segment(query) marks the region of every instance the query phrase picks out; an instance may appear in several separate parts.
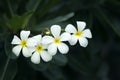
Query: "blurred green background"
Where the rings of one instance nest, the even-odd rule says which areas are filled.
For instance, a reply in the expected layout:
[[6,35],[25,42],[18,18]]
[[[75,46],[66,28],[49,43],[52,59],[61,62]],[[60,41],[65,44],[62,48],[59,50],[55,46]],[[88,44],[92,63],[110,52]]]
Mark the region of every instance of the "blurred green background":
[[[120,0],[0,0],[0,80],[120,80]],[[72,24],[76,26],[76,21],[85,21],[87,24],[87,28],[90,28],[92,33],[93,37],[92,39],[89,39],[89,44],[86,49],[82,47],[78,44],[74,46],[71,46],[67,43],[69,46],[70,50],[68,54],[67,55],[63,55],[59,53],[53,57],[53,60],[47,63],[43,62],[42,62],[38,65],[31,63],[30,58],[25,58],[21,55],[17,58],[12,52],[12,45],[10,44],[12,40],[14,34],[19,35],[19,32],[24,29],[25,30],[30,30],[32,34],[30,35],[35,35],[43,32],[52,25],[54,24],[58,24],[62,26],[62,28],[65,28],[67,24],[71,23]]]

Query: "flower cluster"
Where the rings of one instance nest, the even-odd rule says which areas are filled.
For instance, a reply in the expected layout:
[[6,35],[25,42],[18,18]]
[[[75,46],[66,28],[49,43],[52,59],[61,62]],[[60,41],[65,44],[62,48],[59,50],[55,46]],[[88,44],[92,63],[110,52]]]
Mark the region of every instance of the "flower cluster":
[[26,31],[22,30],[20,33],[20,38],[18,38],[15,34],[13,39],[11,43],[11,44],[15,45],[12,50],[15,55],[19,57],[21,50],[23,55],[25,57],[31,57],[31,61],[36,64],[39,64],[41,59],[45,61],[46,62],[50,61],[51,59],[52,61],[52,56],[53,56],[57,53],[57,49],[60,53],[64,54],[68,53],[69,49],[68,45],[65,44],[66,40],[67,41],[71,44],[69,45],[75,45],[79,40],[79,44],[83,47],[86,47],[88,45],[88,41],[87,38],[92,38],[92,35],[90,30],[89,29],[85,29],[86,23],[81,21],[77,21],[77,30],[72,24],[68,24],[65,29],[63,33],[62,30],[60,26],[58,25],[52,25],[50,29],[51,36],[49,35],[45,35],[43,36],[40,34],[37,35],[32,37],[29,37],[30,33],[30,31]]

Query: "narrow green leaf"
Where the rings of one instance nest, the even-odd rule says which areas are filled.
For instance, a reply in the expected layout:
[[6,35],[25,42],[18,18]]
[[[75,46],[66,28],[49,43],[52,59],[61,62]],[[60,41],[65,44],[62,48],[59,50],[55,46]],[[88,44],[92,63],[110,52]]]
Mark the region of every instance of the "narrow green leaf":
[[4,44],[5,50],[6,55],[12,59],[16,59],[17,57],[12,51],[13,46],[12,45],[11,43],[12,39],[11,35],[8,35],[5,40],[5,46]]
[[74,16],[74,13],[70,13],[64,16],[60,16],[56,18],[43,22],[43,23],[38,25],[34,28],[36,31],[40,31],[43,26],[44,28],[47,27],[51,26],[51,25],[59,23],[67,20]]
[[37,8],[39,4],[42,0],[29,0],[28,5],[27,3],[26,9],[29,11],[33,11],[34,12]]
[[16,15],[14,16],[9,20],[8,19],[7,25],[9,28],[15,31],[22,28],[26,28],[25,27],[27,24],[31,16],[32,12],[27,12],[21,16]]
[[10,61],[8,65],[8,67],[6,71],[6,73],[4,79],[5,80],[13,80],[16,75],[17,71],[17,66],[16,62],[12,61]]
[[[60,0],[43,0],[41,4],[40,3],[40,8],[38,9],[41,9],[37,11],[38,17],[39,19],[42,18],[47,14],[49,14],[49,11],[51,14],[52,11],[56,12],[54,11],[59,9],[55,9],[61,4],[60,2],[59,4]],[[57,5],[58,3],[59,5]],[[46,7],[46,5],[47,5],[47,6]]]
[[29,65],[35,70],[40,71],[45,71],[48,67],[49,63],[43,62],[42,60],[39,64],[35,64],[30,61],[28,61]]
[[21,21],[20,16],[16,16],[18,15],[14,16],[7,22],[7,26],[11,29],[15,30],[15,31],[19,28],[21,27]]
[[[116,16],[112,15],[112,16],[107,14],[107,13],[104,12],[99,8],[98,7],[96,12],[98,12],[98,16],[99,14],[98,19],[102,22],[104,21],[104,23],[107,23],[114,31],[119,37],[120,35],[120,21]],[[113,16],[115,17],[112,17]],[[101,21],[101,20],[102,20],[103,21]]]
[[22,23],[22,28],[24,29],[27,24],[33,13],[32,11],[28,12],[27,12],[21,16],[21,20],[23,20]]
[[0,66],[1,64],[0,69],[0,80],[13,80],[17,72],[17,65],[15,61],[10,60],[10,58],[5,56],[6,55],[2,55],[2,57],[0,59]]
[[58,67],[53,65],[51,66],[47,69],[47,70],[42,72],[43,75],[50,80],[66,80],[64,75],[63,74],[62,70]]
[[88,27],[91,28],[93,27],[93,17],[92,12],[88,14],[86,21]]
[[76,59],[78,58],[74,58],[74,57],[70,55],[69,58],[69,62],[68,63],[70,67],[77,71],[83,73],[81,74],[89,75],[88,70],[85,65],[78,60]]
[[53,62],[58,65],[61,66],[67,65],[66,64],[68,61],[66,56],[60,53],[56,54],[53,58]]
[[99,69],[97,75],[98,79],[104,80],[108,80],[108,76],[109,68],[107,63],[102,63],[102,64]]
[[0,21],[0,27],[5,27],[5,23],[2,21]]

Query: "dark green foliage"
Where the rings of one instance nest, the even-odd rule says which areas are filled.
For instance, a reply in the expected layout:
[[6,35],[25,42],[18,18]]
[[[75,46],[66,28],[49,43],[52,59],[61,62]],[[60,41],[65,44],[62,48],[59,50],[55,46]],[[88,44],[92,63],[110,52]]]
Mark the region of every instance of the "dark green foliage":
[[[0,0],[0,80],[120,80],[120,26],[120,1],[118,0]],[[52,61],[48,62],[41,61],[41,63],[37,65],[33,64],[30,60],[30,58],[23,58],[22,54],[18,57],[15,56],[12,52],[12,47],[11,42],[14,35],[19,35],[19,32],[24,29],[25,30],[29,30],[32,32],[32,36],[42,32],[47,28],[51,28],[49,27],[54,24],[58,24],[62,26],[62,28],[66,28],[64,27],[69,23],[70,23],[76,26],[76,21],[85,21],[87,24],[87,28],[90,28],[92,33],[93,37],[92,39],[89,39],[89,45],[85,48],[81,47],[78,42],[78,44],[74,46],[69,45],[70,49],[69,53],[65,55],[58,53],[54,56]]]

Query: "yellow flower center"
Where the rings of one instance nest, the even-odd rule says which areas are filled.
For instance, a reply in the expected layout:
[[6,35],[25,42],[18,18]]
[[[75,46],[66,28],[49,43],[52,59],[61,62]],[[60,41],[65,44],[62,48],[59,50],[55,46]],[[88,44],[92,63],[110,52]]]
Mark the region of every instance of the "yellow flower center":
[[58,44],[59,42],[60,44],[60,39],[61,38],[58,37],[54,38],[54,43]]
[[38,44],[35,49],[37,52],[41,52],[43,50],[43,46],[40,44]]
[[82,33],[83,32],[78,31],[74,34],[79,37],[80,37]]
[[21,40],[20,45],[23,47],[25,47],[27,43],[26,40]]

